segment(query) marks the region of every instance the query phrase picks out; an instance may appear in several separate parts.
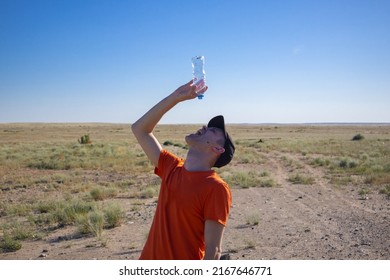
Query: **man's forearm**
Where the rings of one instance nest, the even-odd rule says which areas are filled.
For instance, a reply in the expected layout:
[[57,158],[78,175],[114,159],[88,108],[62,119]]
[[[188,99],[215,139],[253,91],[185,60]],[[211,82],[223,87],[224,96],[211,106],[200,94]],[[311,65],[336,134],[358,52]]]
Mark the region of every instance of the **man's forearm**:
[[166,113],[178,103],[176,99],[173,94],[171,94],[162,100],[153,107],[138,120],[132,125],[132,129],[135,135],[142,133],[151,133],[154,129],[165,113]]
[[[143,116],[139,120],[134,123],[132,127],[133,131],[141,133],[151,133],[164,114],[166,113],[179,102],[196,98],[197,95],[195,91],[196,87],[192,85],[191,81],[178,88],[171,94],[162,100],[151,109]],[[202,92],[206,91],[207,87],[202,91]]]
[[222,250],[221,248],[222,246],[222,239],[225,226],[213,220],[206,220],[205,225],[205,233],[204,237],[205,241],[205,253],[204,260],[217,260],[220,258]]

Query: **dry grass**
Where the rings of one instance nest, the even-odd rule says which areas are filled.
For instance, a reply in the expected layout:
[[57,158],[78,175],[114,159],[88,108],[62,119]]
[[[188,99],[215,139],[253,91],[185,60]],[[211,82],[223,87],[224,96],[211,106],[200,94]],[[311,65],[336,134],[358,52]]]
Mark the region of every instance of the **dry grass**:
[[[100,239],[105,229],[115,227],[131,219],[131,215],[125,215],[125,211],[136,212],[142,207],[140,200],[154,198],[158,195],[159,181],[153,174],[153,169],[131,133],[129,125],[105,124],[0,124],[0,191],[2,195],[0,201],[0,250],[7,251],[21,249],[21,240],[42,238],[55,228],[77,225],[82,234],[93,234]],[[291,174],[288,180],[295,184],[314,184],[316,180],[303,169],[302,161],[315,169],[320,169],[334,186],[356,185],[356,190],[362,196],[372,192],[379,192],[389,198],[390,172],[390,125],[375,125],[355,126],[229,125],[229,131],[235,140],[237,152],[232,165],[221,170],[221,175],[234,188],[274,187],[278,186],[268,155],[274,153],[282,155],[284,164]],[[169,145],[168,149],[183,157],[187,153],[183,136],[197,130],[199,125],[160,125],[155,131],[157,138]],[[126,209],[115,203],[115,198],[128,198],[132,206]],[[252,215],[248,219],[249,224],[258,224],[260,217]],[[88,134],[90,143],[84,144],[79,143],[79,138]],[[362,136],[359,141],[352,141],[353,137],[358,134]],[[108,205],[107,200],[114,203]]]

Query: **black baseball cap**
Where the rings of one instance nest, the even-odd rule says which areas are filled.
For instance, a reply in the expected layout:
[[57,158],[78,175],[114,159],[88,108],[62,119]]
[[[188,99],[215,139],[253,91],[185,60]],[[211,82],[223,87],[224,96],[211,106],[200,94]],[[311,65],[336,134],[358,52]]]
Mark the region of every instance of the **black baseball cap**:
[[216,162],[213,167],[217,167],[219,168],[224,166],[228,164],[232,159],[235,151],[235,147],[233,142],[231,138],[227,132],[225,126],[224,117],[221,115],[215,117],[210,120],[207,126],[210,127],[214,127],[218,128],[222,130],[225,136],[225,144],[224,146],[225,152],[221,154],[217,161]]

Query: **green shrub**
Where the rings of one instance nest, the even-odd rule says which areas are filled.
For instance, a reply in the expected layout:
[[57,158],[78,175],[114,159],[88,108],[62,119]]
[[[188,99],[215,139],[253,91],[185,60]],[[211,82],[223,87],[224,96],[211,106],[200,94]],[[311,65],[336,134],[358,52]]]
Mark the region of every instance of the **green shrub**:
[[8,235],[4,235],[2,240],[0,242],[0,247],[1,251],[6,252],[14,252],[20,250],[22,246],[20,241],[13,238]]
[[10,232],[10,236],[11,235],[13,239],[18,240],[25,240],[34,236],[34,232],[27,226],[17,222],[15,223],[14,223]]
[[124,213],[118,204],[110,204],[102,210],[98,210],[96,209],[86,214],[82,214],[78,215],[76,222],[78,230],[81,234],[88,234],[92,233],[95,236],[101,238],[104,228],[113,228],[119,226],[122,222],[124,218]]
[[91,197],[96,201],[101,201],[105,199],[115,197],[117,193],[117,189],[113,188],[107,188],[100,186],[96,186],[98,187],[93,188],[90,192]]
[[387,185],[382,189],[380,191],[381,194],[385,194],[389,199],[390,197],[390,185]]
[[226,181],[227,181],[229,185],[234,185],[238,186],[242,188],[261,187],[271,187],[275,185],[275,183],[273,179],[268,177],[268,173],[264,173],[264,172],[260,174],[256,172],[252,171],[237,171],[239,172],[234,172],[231,175],[227,176]]
[[312,160],[310,164],[316,166],[327,166],[331,163],[330,162],[328,159],[325,159],[317,157],[318,158],[314,158],[316,159]]
[[38,213],[48,213],[52,212],[58,208],[58,202],[56,201],[39,201],[37,205],[35,207],[35,211]]
[[364,136],[360,134],[356,134],[358,135],[353,136],[352,141],[359,141],[364,139]]
[[299,184],[310,185],[314,183],[314,178],[306,176],[300,174],[297,174],[290,176],[288,180],[294,184]]
[[264,179],[260,179],[260,185],[258,186],[263,187],[274,187],[276,185],[275,181],[271,178],[262,178]]
[[344,159],[340,161],[339,166],[339,167],[344,168],[348,167],[348,161],[345,159]]
[[342,159],[339,164],[339,167],[344,168],[354,168],[358,166],[357,162],[351,159]]
[[372,191],[370,191],[370,190],[366,188],[362,188],[358,193],[361,197],[362,198],[363,198]]
[[124,213],[121,208],[118,204],[110,204],[104,209],[104,213],[105,227],[108,228],[113,228],[119,226],[122,222],[124,218]]
[[147,187],[140,192],[139,195],[140,198],[152,198],[156,196],[158,192],[158,186],[150,186],[148,187]]
[[164,144],[162,145],[166,146],[170,146],[179,147],[183,149],[188,149],[187,146],[184,145],[180,143],[175,143],[169,140],[166,141],[162,143]]
[[172,146],[175,144],[171,141],[168,140],[164,142],[163,145],[166,146]]
[[357,165],[357,162],[356,162],[352,160],[351,160],[348,165],[349,168],[353,168],[357,167],[358,163]]
[[90,139],[90,137],[87,133],[86,135],[81,136],[79,140],[78,138],[78,142],[81,144],[88,144],[92,143]]
[[80,200],[73,200],[75,201],[70,201],[68,204],[61,208],[56,211],[55,215],[56,219],[60,225],[67,225],[74,224],[80,216],[85,215],[95,209],[96,207],[95,205],[89,202],[85,202]]
[[87,234],[92,233],[93,235],[97,237],[101,237],[102,235],[104,224],[104,214],[100,211],[93,211],[91,212],[90,212],[86,215],[80,215],[77,219],[77,225],[78,229],[81,234]]

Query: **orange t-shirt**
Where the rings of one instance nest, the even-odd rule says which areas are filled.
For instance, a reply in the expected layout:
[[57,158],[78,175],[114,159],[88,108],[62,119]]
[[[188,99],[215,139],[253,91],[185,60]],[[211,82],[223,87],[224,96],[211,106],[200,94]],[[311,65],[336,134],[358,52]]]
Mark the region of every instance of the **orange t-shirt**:
[[146,243],[141,254],[140,259],[174,260],[190,260],[203,259],[205,251],[204,236],[204,226],[206,220],[213,220],[223,225],[226,225],[231,204],[231,193],[227,184],[213,170],[197,172],[188,172],[183,165],[185,161],[164,150],[161,153],[155,172],[162,180],[156,211]]

